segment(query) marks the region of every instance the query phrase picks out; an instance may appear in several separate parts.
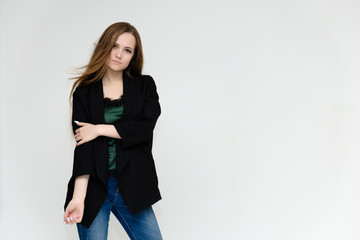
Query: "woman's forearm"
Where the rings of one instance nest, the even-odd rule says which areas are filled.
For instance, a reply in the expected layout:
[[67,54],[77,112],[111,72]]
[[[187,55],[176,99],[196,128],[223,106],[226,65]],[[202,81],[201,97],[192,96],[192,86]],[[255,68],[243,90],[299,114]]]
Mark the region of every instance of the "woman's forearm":
[[112,138],[121,139],[121,137],[118,133],[114,125],[110,124],[97,124],[96,126],[98,130],[98,135],[100,136],[104,136]]
[[75,179],[75,183],[73,197],[74,200],[78,200],[83,201],[85,198],[87,190],[88,180],[89,182],[89,176],[91,175],[87,174],[89,175],[84,175],[80,176]]

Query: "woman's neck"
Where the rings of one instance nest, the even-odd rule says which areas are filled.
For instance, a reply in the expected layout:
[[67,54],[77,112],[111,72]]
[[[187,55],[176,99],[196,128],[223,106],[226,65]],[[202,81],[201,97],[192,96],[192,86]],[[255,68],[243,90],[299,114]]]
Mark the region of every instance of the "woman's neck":
[[105,74],[103,78],[103,81],[111,83],[120,82],[124,81],[123,80],[123,71],[119,72],[111,71],[113,70],[108,69]]

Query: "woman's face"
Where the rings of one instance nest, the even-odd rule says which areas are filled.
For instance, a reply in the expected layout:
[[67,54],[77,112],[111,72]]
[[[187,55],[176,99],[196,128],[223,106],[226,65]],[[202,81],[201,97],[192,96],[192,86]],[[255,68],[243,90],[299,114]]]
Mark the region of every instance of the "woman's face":
[[113,71],[117,72],[121,72],[127,68],[134,54],[135,47],[136,43],[136,40],[134,36],[130,33],[125,32],[127,33],[122,33],[117,39],[112,49],[108,60],[107,63],[108,68]]

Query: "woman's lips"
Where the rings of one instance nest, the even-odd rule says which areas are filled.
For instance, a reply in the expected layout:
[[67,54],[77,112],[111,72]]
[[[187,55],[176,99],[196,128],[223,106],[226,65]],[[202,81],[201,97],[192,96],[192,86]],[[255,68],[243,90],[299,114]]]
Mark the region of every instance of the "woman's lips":
[[114,63],[121,64],[119,61],[113,60],[112,60]]

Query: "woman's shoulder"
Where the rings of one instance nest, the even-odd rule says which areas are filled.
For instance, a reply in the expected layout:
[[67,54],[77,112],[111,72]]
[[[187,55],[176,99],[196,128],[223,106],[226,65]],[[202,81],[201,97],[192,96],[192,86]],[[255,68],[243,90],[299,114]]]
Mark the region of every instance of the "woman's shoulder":
[[73,94],[74,97],[80,97],[86,95],[87,91],[88,93],[89,86],[87,86],[83,85],[85,86],[77,86],[74,91]]
[[152,76],[148,75],[142,75],[134,79],[138,80],[137,81],[142,83],[142,84],[147,86],[148,85],[155,85],[155,82]]
[[135,77],[135,80],[142,81],[147,81],[151,79],[152,80],[153,79],[152,76],[148,75],[142,75]]
[[88,84],[82,85],[77,86],[75,89],[73,94],[76,95],[86,95],[90,90],[91,89],[97,84],[100,82],[98,81],[96,81],[96,82]]

